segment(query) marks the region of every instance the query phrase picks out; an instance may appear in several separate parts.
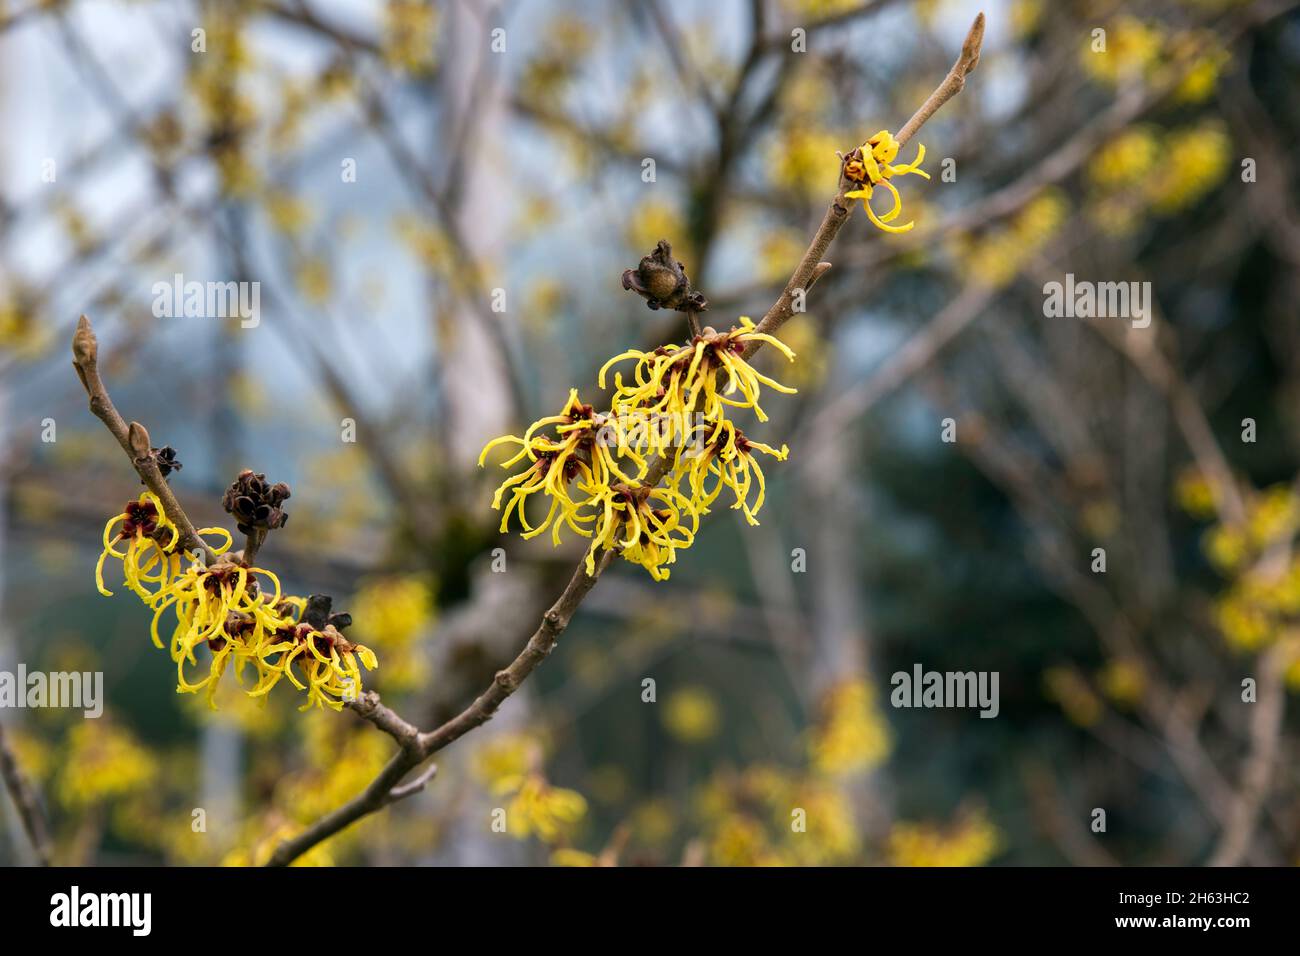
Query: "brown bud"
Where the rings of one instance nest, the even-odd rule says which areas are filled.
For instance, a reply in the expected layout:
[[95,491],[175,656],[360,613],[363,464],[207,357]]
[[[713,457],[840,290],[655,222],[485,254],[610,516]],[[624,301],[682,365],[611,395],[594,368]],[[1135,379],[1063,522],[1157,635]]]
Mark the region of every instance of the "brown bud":
[[129,424],[128,435],[128,443],[137,462],[147,461],[151,455],[151,441],[147,430],[142,424],[133,421]]
[[626,270],[623,274],[622,281],[623,289],[635,292],[645,299],[649,308],[700,312],[707,309],[707,302],[702,294],[692,290],[682,263],[673,257],[671,247],[667,240],[660,240],[653,252],[642,258],[637,268]]
[[97,360],[97,340],[92,327],[87,317],[83,314],[79,319],[73,342],[74,363],[78,365],[94,365]]

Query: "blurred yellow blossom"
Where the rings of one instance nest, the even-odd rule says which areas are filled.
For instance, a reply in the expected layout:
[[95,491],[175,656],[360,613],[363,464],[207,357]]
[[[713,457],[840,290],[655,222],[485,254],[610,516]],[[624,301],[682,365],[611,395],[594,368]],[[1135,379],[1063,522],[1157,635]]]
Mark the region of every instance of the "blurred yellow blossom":
[[686,239],[685,225],[677,208],[666,200],[650,199],[637,204],[626,226],[625,240],[630,248],[638,250],[655,247],[659,240],[666,236],[683,237],[673,242],[674,251],[678,258],[689,262],[691,257]]
[[545,843],[554,843],[569,836],[576,824],[582,820],[587,810],[586,800],[577,791],[551,786],[539,773],[531,773],[522,776],[498,780],[493,790],[499,795],[513,795],[506,810],[507,830],[514,838],[523,839],[534,834]]
[[265,210],[274,227],[281,232],[290,235],[297,235],[310,224],[312,216],[311,208],[305,200],[284,190],[273,190],[264,199]]
[[802,389],[815,387],[824,381],[828,368],[828,351],[825,338],[818,329],[815,320],[807,312],[795,315],[782,326],[781,335],[783,340],[799,357],[799,361],[784,370],[784,378],[789,385]]
[[1176,480],[1174,494],[1178,505],[1192,517],[1201,520],[1207,520],[1214,517],[1217,512],[1217,503],[1213,487],[1201,471],[1195,468],[1188,468],[1181,471]]
[[1024,267],[1059,231],[1064,224],[1069,212],[1069,203],[1059,190],[1050,189],[1040,192],[1005,224],[958,236],[950,242],[949,248],[966,273],[991,286],[1000,287],[1012,281]]
[[1222,123],[1217,120],[1211,120],[1172,133],[1165,139],[1162,175],[1149,180],[1149,191],[1153,208],[1159,213],[1168,213],[1191,206],[1218,184],[1226,174],[1231,156],[1231,142]]
[[863,680],[851,680],[840,683],[828,691],[823,700],[821,721],[811,734],[810,755],[813,768],[820,773],[835,775],[855,773],[872,768],[881,762],[888,753],[891,745],[887,726],[876,705],[871,687]]
[[600,865],[599,860],[592,854],[569,848],[561,848],[552,852],[550,859],[551,865],[570,867],[595,867]]
[[69,731],[64,758],[56,785],[56,793],[61,803],[70,808],[84,808],[135,793],[150,785],[158,774],[157,761],[136,739],[130,731],[102,719],[81,721]]
[[1204,102],[1215,93],[1222,71],[1231,63],[1231,53],[1222,46],[1213,32],[1199,30],[1182,33],[1170,40],[1169,54],[1179,62],[1186,62],[1183,76],[1175,90],[1174,97],[1178,102],[1195,104]]
[[1103,704],[1084,678],[1071,668],[1060,666],[1048,668],[1044,673],[1044,682],[1048,697],[1058,703],[1070,721],[1081,727],[1088,727],[1100,720],[1103,713]]
[[654,798],[641,803],[634,809],[629,821],[636,839],[642,844],[653,847],[661,846],[671,838],[675,830],[678,818],[674,811],[674,807],[662,798]]
[[699,687],[687,687],[673,692],[665,702],[662,715],[663,723],[672,735],[685,742],[696,743],[716,736],[720,720],[717,704],[707,690]]
[[[227,867],[265,867],[281,843],[297,834],[298,826],[288,822],[280,822],[268,828],[259,826],[257,822],[251,821],[246,827],[246,836],[221,860],[221,865]],[[296,867],[333,867],[335,860],[332,849],[337,843],[337,837],[332,841],[318,844],[293,861],[290,865]]]
[[709,845],[709,858],[715,865],[753,867],[772,862],[773,858],[769,849],[766,830],[760,822],[749,816],[738,814],[726,817],[717,828]]
[[299,291],[308,302],[319,306],[329,300],[333,289],[333,276],[329,263],[319,256],[306,256],[299,262],[295,278]]
[[758,251],[758,272],[761,279],[766,282],[784,281],[789,275],[794,265],[799,262],[806,247],[806,238],[800,231],[776,228],[763,230]]
[[477,749],[474,758],[474,773],[482,783],[492,789],[502,780],[515,780],[540,765],[544,747],[538,738],[516,733],[498,735]]
[[438,9],[431,0],[385,0],[382,48],[385,61],[391,66],[413,73],[426,73],[434,66],[439,14]]
[[1108,661],[1097,677],[1098,684],[1104,694],[1112,700],[1121,705],[1131,707],[1138,701],[1146,686],[1146,678],[1141,665],[1138,661],[1128,658],[1116,658]]
[[795,126],[778,135],[772,147],[770,158],[772,185],[794,192],[804,198],[818,197],[831,192],[835,186],[839,163],[836,153],[841,148],[842,137],[826,130]]
[[415,638],[433,623],[433,590],[422,575],[390,575],[363,579],[351,604],[355,632],[362,640],[384,652],[384,684],[390,690],[404,690],[419,686],[427,678],[428,662]]
[[1147,125],[1137,125],[1126,129],[1103,145],[1090,160],[1087,169],[1088,176],[1096,184],[1103,187],[1111,187],[1130,183],[1146,175],[1156,163],[1159,152],[1159,144],[1154,129]]
[[1164,36],[1158,26],[1124,13],[1103,28],[1105,32],[1105,50],[1096,49],[1097,39],[1093,33],[1085,34],[1081,58],[1085,72],[1104,83],[1115,85],[1141,77],[1157,65],[1164,42]]
[[51,747],[38,737],[28,732],[24,728],[5,727],[5,735],[13,751],[16,762],[28,776],[37,781],[43,781],[48,777],[54,765],[54,754]]
[[1013,0],[1011,7],[1010,18],[1012,33],[1019,38],[1027,38],[1036,32],[1041,22],[1045,8],[1044,0]]
[[998,853],[1001,842],[1001,834],[982,812],[969,813],[951,825],[943,828],[928,824],[899,823],[893,828],[888,841],[888,852],[891,863],[898,866],[929,867],[967,867],[984,865]]

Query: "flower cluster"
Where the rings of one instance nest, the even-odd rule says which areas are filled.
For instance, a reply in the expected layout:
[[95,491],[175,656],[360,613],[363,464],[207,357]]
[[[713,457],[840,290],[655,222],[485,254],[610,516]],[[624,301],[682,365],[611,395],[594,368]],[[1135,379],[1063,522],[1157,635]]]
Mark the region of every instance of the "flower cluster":
[[1220,78],[1232,60],[1221,36],[1208,29],[1171,30],[1155,20],[1148,21],[1126,14],[1115,18],[1101,31],[1093,31],[1084,42],[1080,51],[1081,63],[1086,73],[1102,84],[1113,87],[1141,82],[1157,83],[1168,80],[1176,83],[1172,94],[1175,102],[1189,104],[1203,103],[1216,93]]
[[970,867],[983,865],[998,854],[1003,844],[1002,835],[980,808],[964,812],[947,827],[933,824],[898,823],[889,835],[888,852],[890,862],[896,866],[921,867]]
[[1087,166],[1089,190],[1086,206],[1089,218],[1110,235],[1132,234],[1153,216],[1167,217],[1193,207],[1220,185],[1231,167],[1233,143],[1221,121],[1211,119],[1167,129],[1148,124],[1136,124],[1121,131],[1098,149]]
[[549,845],[565,844],[587,813],[587,800],[579,793],[570,789],[553,786],[544,774],[544,742],[539,738],[517,734],[501,736],[490,743],[476,755],[475,773],[494,796],[510,797],[504,820],[506,831],[517,839],[524,840],[532,836]]
[[834,781],[791,768],[758,762],[741,771],[725,768],[714,772],[697,792],[693,807],[701,825],[701,838],[708,863],[721,866],[820,866],[849,864],[861,861],[862,841],[849,792]]
[[[758,331],[750,319],[741,316],[740,325],[722,333],[706,328],[685,345],[662,346],[650,351],[628,350],[608,360],[597,380],[602,389],[612,367],[632,360],[629,377],[614,371],[610,412],[598,413],[572,390],[561,413],[535,421],[521,436],[504,436],[487,443],[478,461],[482,467],[490,450],[500,444],[520,447],[501,467],[525,466],[496,489],[492,507],[503,511],[500,531],[508,531],[511,517],[516,515],[525,539],[549,532],[557,546],[564,526],[591,541],[587,557],[587,573],[594,574],[596,555],[602,551],[617,551],[627,560],[644,566],[656,581],[666,579],[677,552],[692,545],[700,519],[725,489],[734,496],[733,506],[753,525],[765,498],[765,476],[755,456],[758,451],[784,461],[789,451],[749,439],[729,418],[731,408],[751,409],[760,422],[768,419],[759,402],[764,387],[788,394],[795,391],[754,369],[744,356],[753,343],[770,343],[792,361],[795,353],[771,335]],[[532,525],[526,511],[533,495],[549,501],[544,519]]]
[[[893,233],[909,232],[915,225],[910,221],[900,226],[889,225],[901,212],[901,196],[890,178],[913,173],[927,179],[931,177],[919,167],[925,157],[925,147],[919,143],[916,158],[909,164],[894,164],[901,146],[888,130],[881,130],[844,158],[843,175],[846,180],[858,184],[858,188],[844,193],[846,199],[860,199],[869,218],[881,230]],[[869,203],[875,187],[882,187],[893,195],[893,206],[889,212],[879,217]]]
[[[200,537],[218,535],[225,539],[212,549],[217,560],[209,566],[192,557],[187,565],[178,549],[179,532],[154,495],[147,492],[107,522],[104,533],[104,549],[95,568],[99,592],[111,596],[104,583],[104,565],[110,557],[122,562],[124,583],[154,613],[149,632],[156,647],[168,650],[177,668],[177,693],[194,693],[206,689],[210,705],[222,677],[231,664],[239,684],[250,666],[257,676],[248,696],[260,699],[284,678],[308,696],[302,709],[325,706],[338,710],[361,692],[361,664],[371,670],[378,665],[371,649],[346,639],[341,630],[352,622],[348,615],[328,615],[328,599],[324,599],[324,613],[306,615],[309,599],[281,595],[280,583],[272,572],[238,562],[227,555],[233,537],[222,528],[199,529]],[[206,649],[207,673],[199,677],[190,670],[199,666],[198,652]],[[175,623],[165,644],[159,629],[168,615]],[[277,527],[283,517],[258,514],[255,520]]]
[[810,736],[808,748],[811,768],[818,773],[830,776],[845,776],[866,771],[880,764],[888,754],[892,745],[888,726],[878,710],[870,684],[863,680],[855,679],[836,683],[826,691],[821,702],[821,718]]

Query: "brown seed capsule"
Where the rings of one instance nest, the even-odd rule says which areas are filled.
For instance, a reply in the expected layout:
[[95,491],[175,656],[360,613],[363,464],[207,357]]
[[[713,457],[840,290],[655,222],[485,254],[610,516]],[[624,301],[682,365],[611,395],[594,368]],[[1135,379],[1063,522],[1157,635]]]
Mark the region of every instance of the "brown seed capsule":
[[238,529],[245,534],[252,534],[254,529],[267,531],[283,527],[289,517],[280,507],[283,501],[291,496],[289,486],[281,482],[273,485],[267,482],[265,474],[256,474],[246,468],[230,486],[223,497],[223,508],[236,519]]

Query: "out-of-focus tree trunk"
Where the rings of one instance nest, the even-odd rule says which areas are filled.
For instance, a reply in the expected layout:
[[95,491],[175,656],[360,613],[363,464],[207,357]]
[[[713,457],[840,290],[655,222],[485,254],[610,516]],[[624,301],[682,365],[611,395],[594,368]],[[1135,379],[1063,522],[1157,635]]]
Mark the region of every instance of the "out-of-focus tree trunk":
[[[500,165],[508,107],[496,62],[504,57],[490,51],[492,22],[486,10],[461,1],[449,5],[446,14],[444,113],[434,149],[462,143],[460,155],[467,158],[458,174],[450,201],[455,202],[457,224],[468,254],[479,264],[484,278],[498,276],[501,283],[509,282],[505,274],[494,269],[491,244],[505,234],[509,208],[501,185],[508,177]],[[519,308],[518,291],[506,286],[506,313],[491,312],[491,288],[468,288],[468,294],[484,301],[458,301],[454,310],[440,318],[438,350],[448,417],[449,453],[459,462],[474,461],[485,442],[505,432],[512,424],[507,358],[482,322],[488,316],[505,324],[511,310]]]
[[[457,144],[465,163],[456,171],[449,196],[467,253],[479,264],[489,288],[468,288],[468,295],[485,297],[483,302],[456,301],[454,311],[439,317],[438,358],[447,418],[448,453],[458,464],[473,462],[486,442],[514,426],[506,356],[482,322],[486,315],[505,324],[511,310],[519,307],[518,291],[508,287],[508,274],[495,268],[493,244],[505,234],[510,209],[501,188],[507,172],[499,167],[509,109],[498,69],[503,56],[491,52],[491,31],[497,22],[485,6],[455,1],[446,8],[443,51],[444,105],[437,145]],[[507,662],[527,638],[527,618],[516,613],[523,605],[502,597],[503,590],[521,596],[509,570],[501,576],[482,568],[479,585],[456,619],[446,621],[436,641],[452,649],[459,620],[469,641],[485,655]],[[435,858],[438,864],[479,865],[520,861],[518,844],[507,835],[493,834],[489,827],[492,804],[479,799],[466,756],[449,753],[444,758],[449,778],[467,782],[466,795],[444,821],[447,838]],[[529,690],[524,687],[491,723],[478,732],[477,750],[490,736],[521,728],[527,723]],[[457,699],[454,703],[445,696],[439,703],[456,710],[480,691],[483,669],[466,662],[458,672],[439,665]],[[491,312],[491,286],[500,282],[506,289],[506,313]]]

